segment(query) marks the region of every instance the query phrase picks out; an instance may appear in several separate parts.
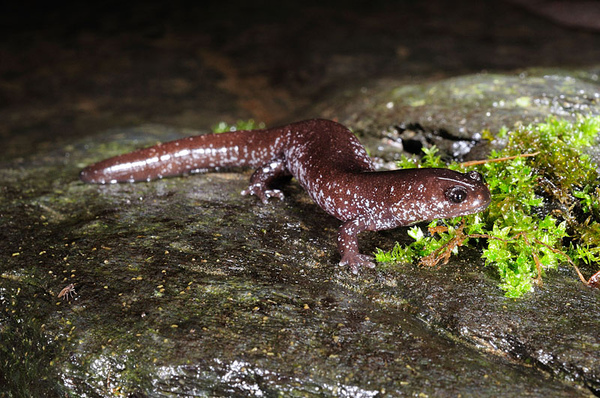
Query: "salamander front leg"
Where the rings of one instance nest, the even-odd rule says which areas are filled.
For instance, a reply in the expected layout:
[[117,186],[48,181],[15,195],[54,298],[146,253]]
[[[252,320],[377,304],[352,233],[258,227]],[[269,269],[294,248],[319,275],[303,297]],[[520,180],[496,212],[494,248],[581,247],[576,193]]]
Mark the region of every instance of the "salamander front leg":
[[279,159],[271,161],[270,163],[259,168],[254,172],[250,180],[250,184],[247,189],[242,191],[241,195],[256,195],[265,205],[271,197],[276,197],[283,201],[284,195],[279,189],[271,189],[269,188],[273,181],[281,177],[289,175],[289,173],[286,168],[284,161]]
[[358,233],[368,229],[368,224],[364,219],[359,217],[359,218],[345,222],[338,230],[338,249],[342,257],[339,264],[342,266],[349,266],[354,274],[358,274],[360,268],[363,267],[374,268],[375,265],[372,261],[373,257],[366,255],[360,254],[359,250],[357,237]]

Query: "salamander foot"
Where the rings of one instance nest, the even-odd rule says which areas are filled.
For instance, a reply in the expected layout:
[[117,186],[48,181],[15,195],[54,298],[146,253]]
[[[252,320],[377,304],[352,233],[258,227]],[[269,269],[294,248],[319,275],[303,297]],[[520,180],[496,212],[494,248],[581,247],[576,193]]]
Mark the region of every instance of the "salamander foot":
[[353,274],[358,274],[360,269],[364,267],[369,268],[375,268],[375,263],[371,260],[374,259],[370,256],[357,253],[355,254],[346,254],[342,259],[339,264],[341,266],[349,266]]

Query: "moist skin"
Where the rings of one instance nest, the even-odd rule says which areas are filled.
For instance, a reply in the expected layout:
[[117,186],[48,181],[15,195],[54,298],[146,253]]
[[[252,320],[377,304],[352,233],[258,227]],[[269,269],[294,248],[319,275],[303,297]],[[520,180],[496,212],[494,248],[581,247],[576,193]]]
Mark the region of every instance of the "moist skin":
[[272,183],[281,177],[292,175],[322,209],[343,222],[338,231],[338,247],[341,257],[340,265],[348,266],[357,274],[361,267],[374,267],[372,257],[359,253],[357,235],[364,230],[376,231],[411,225],[420,222],[466,215],[484,210],[490,204],[490,193],[481,175],[476,172],[461,173],[447,169],[429,168],[375,172],[372,162],[362,145],[350,130],[338,123],[329,120],[311,119],[271,129],[240,131],[189,137],[161,144],[104,160],[87,167],[79,173],[83,182],[100,184],[145,181],[172,176],[229,167],[248,167],[256,169],[243,195],[256,195],[264,204],[272,197],[283,199],[283,192],[272,187]]

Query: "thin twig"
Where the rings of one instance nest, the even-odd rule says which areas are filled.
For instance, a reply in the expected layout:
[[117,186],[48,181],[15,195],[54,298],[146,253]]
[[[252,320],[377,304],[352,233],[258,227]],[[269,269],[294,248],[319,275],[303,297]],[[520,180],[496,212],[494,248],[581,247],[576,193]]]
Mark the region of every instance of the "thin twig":
[[529,154],[523,154],[512,156],[500,158],[492,159],[477,160],[459,163],[463,167],[467,167],[482,164],[496,162],[500,162],[514,159],[524,157],[532,157],[537,155],[541,152],[537,152]]

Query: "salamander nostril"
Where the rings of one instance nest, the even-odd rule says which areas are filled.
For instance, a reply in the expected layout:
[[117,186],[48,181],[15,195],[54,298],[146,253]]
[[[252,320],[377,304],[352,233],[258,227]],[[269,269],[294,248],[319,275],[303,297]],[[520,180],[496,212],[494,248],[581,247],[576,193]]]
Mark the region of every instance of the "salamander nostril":
[[484,182],[484,178],[483,177],[479,172],[475,171],[471,171],[466,174],[468,178],[472,179],[472,180],[480,182]]

